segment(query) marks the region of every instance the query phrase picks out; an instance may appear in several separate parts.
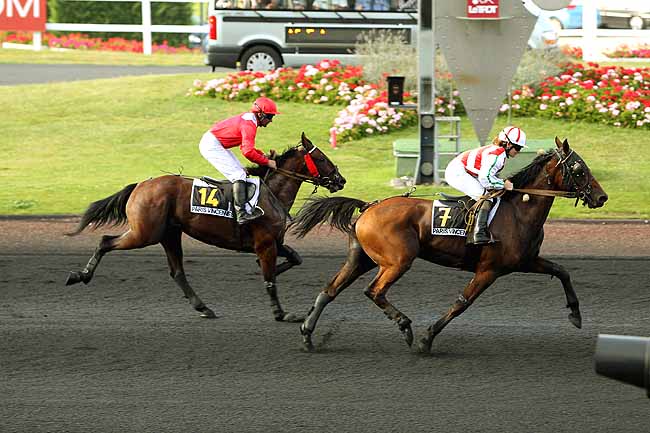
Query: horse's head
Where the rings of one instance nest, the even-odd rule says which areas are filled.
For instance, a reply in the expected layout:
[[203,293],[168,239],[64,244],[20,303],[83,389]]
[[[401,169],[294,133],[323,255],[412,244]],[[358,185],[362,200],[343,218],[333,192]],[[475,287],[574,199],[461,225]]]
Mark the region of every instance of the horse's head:
[[301,143],[298,147],[304,162],[296,171],[310,177],[310,181],[316,185],[325,187],[332,193],[343,189],[346,182],[345,178],[339,173],[338,168],[325,154],[325,153],[316,146],[307,138],[303,132],[301,136]]
[[550,159],[546,166],[546,171],[548,178],[548,182],[553,184],[555,188],[576,193],[578,199],[582,200],[583,204],[591,208],[595,208],[602,207],[609,198],[584,161],[569,145],[567,138],[562,143],[557,136],[555,139],[556,147],[554,157]]

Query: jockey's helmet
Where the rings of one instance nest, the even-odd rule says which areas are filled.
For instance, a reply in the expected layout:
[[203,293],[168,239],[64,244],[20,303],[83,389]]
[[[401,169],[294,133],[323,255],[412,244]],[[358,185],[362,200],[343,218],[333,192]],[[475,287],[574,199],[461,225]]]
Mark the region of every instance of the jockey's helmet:
[[254,102],[252,108],[252,112],[257,113],[268,114],[272,115],[281,114],[277,111],[277,107],[274,101],[266,97],[258,97]]
[[521,148],[527,148],[526,143],[526,135],[524,131],[517,127],[511,126],[506,126],[503,130],[499,132],[498,138],[499,142],[511,144]]

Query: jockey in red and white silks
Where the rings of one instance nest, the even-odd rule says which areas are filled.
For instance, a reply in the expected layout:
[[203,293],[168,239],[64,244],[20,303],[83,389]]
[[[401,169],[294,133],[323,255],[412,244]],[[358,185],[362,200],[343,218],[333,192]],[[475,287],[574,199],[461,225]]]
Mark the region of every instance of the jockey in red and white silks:
[[[448,165],[445,171],[445,180],[449,185],[471,197],[472,199],[477,200],[488,191],[505,189],[512,190],[514,185],[508,180],[501,179],[498,175],[505,165],[507,158],[515,158],[522,148],[526,148],[526,134],[517,127],[509,126],[500,131],[491,144],[480,148],[466,151],[454,158]],[[485,200],[477,211],[473,232],[467,234],[467,243],[478,245],[495,242],[487,228],[489,212],[492,208],[491,200]]]
[[492,190],[506,189],[511,190],[512,186],[511,181],[501,179],[498,175],[505,165],[507,158],[514,158],[522,148],[526,148],[526,134],[519,128],[510,126],[503,129],[494,140],[492,144],[475,149],[466,151],[459,155],[450,162],[445,171],[445,181],[451,186],[476,200],[487,191]]
[[271,99],[264,97],[256,98],[250,111],[216,123],[203,136],[199,144],[200,154],[229,180],[233,183],[233,194],[238,215],[237,219],[239,223],[244,223],[264,214],[259,208],[250,213],[246,213],[246,179],[247,175],[242,165],[229,148],[239,146],[244,157],[256,164],[276,169],[276,162],[266,157],[263,152],[255,147],[256,132],[259,126],[266,127],[272,122],[274,116],[279,113],[276,105]]

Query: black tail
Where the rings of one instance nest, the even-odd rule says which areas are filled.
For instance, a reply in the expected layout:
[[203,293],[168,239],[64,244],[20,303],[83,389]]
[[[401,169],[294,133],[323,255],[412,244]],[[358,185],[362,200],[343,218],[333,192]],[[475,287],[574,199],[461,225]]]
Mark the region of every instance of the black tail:
[[126,211],[126,205],[131,194],[138,184],[134,183],[127,186],[120,191],[110,196],[98,201],[92,203],[85,212],[77,228],[74,232],[65,234],[69,236],[74,236],[80,233],[89,225],[93,222],[95,228],[103,226],[107,224],[118,225],[123,223],[127,220]]
[[352,216],[356,210],[366,207],[368,203],[357,199],[342,197],[319,197],[308,199],[298,213],[296,217],[291,224],[290,228],[299,238],[303,237],[316,226],[327,222],[332,226],[346,233],[350,233],[353,225],[352,220]]

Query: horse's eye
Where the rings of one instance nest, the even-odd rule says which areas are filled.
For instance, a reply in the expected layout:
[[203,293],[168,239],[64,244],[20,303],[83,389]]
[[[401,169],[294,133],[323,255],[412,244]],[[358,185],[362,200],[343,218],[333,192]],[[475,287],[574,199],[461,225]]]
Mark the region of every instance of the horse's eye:
[[576,175],[580,175],[584,173],[584,171],[583,167],[579,162],[575,162],[575,163],[572,167],[572,172]]

